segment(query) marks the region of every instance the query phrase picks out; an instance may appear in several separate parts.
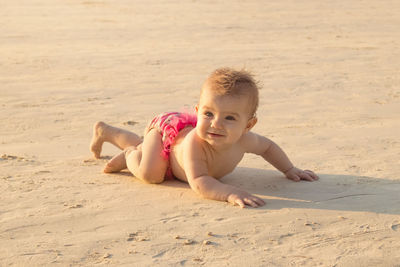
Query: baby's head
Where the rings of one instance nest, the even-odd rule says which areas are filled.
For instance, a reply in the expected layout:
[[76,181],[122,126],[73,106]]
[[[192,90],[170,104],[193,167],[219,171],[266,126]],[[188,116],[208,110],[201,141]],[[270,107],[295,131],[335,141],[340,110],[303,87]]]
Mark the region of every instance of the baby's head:
[[201,96],[205,90],[209,90],[216,94],[220,96],[241,97],[248,97],[249,117],[251,118],[256,116],[256,112],[258,107],[259,99],[259,88],[258,83],[248,71],[242,70],[238,71],[230,68],[220,68],[211,73],[211,74],[207,79],[204,84],[201,90]]
[[257,120],[255,116],[258,104],[258,88],[257,83],[249,72],[243,70],[238,71],[228,68],[222,68],[214,71],[206,80],[202,88],[199,102],[196,107],[197,119],[196,132],[199,137],[215,147],[225,147],[234,144],[256,124]]

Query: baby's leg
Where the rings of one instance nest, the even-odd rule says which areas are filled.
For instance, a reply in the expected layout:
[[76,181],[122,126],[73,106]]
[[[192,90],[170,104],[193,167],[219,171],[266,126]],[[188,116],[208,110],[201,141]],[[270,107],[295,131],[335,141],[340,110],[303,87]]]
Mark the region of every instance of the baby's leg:
[[101,149],[104,142],[109,142],[113,144],[123,150],[124,149],[131,146],[135,146],[139,145],[142,141],[140,137],[134,133],[129,131],[111,126],[103,122],[96,122],[93,128],[93,136],[91,141],[90,148],[96,158],[100,158]]
[[164,159],[161,153],[163,149],[162,138],[161,134],[155,129],[152,129],[145,135],[143,143],[141,145],[141,149],[133,150],[127,150],[125,154],[126,158],[126,164],[131,173],[136,177],[148,183],[160,183],[164,181],[164,177],[168,166],[168,160]]
[[122,151],[122,152],[116,155],[109,161],[108,161],[103,170],[103,172],[108,173],[120,172],[122,170],[127,168],[125,156],[125,151]]
[[125,155],[127,152],[128,151],[136,150],[137,149],[141,149],[141,145],[136,146],[138,147],[133,146],[126,148],[120,153],[116,155],[110,160],[108,161],[103,170],[103,172],[108,173],[112,173],[119,172],[127,168]]

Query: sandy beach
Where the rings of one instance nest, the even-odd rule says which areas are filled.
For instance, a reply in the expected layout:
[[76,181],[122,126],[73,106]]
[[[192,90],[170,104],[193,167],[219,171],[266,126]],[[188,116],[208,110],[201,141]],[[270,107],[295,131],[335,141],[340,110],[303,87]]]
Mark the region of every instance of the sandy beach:
[[[400,2],[395,0],[335,1],[176,1],[79,0],[63,1],[39,0],[3,0],[0,7],[0,266],[93,266],[100,265],[123,266],[400,266]],[[101,160],[94,159],[89,150],[93,124],[98,120],[142,134],[149,120],[161,112],[194,108],[201,85],[210,72],[222,66],[249,69],[262,84],[256,132],[272,139],[282,147],[298,167],[315,170],[321,178],[316,182],[291,182],[260,157],[247,155],[234,172],[222,179],[224,183],[237,185],[264,199],[267,204],[260,208],[241,209],[227,203],[202,199],[183,182],[169,181],[159,185],[144,184],[127,172],[116,174],[102,174],[103,165],[119,150],[106,143]]]

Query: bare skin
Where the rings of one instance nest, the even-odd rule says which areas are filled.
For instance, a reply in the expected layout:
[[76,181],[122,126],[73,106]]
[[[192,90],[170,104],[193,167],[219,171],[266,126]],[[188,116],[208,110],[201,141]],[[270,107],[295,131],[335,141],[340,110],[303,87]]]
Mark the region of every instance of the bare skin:
[[90,148],[95,158],[100,158],[102,146],[104,142],[108,142],[116,146],[122,150],[128,147],[133,146],[137,146],[142,143],[142,139],[136,134],[132,132],[119,128],[111,126],[101,121],[94,123],[93,130],[93,136],[91,141]]
[[311,181],[317,180],[318,176],[308,170],[304,171],[295,167],[280,147],[267,138],[251,132],[250,131],[257,121],[254,117],[249,117],[247,99],[227,96],[219,96],[205,90],[197,107],[198,119],[196,128],[187,127],[178,134],[172,147],[169,161],[164,159],[161,154],[163,148],[161,135],[155,128],[146,133],[142,142],[136,134],[110,126],[102,122],[96,123],[91,148],[95,156],[100,157],[101,145],[105,142],[109,142],[124,150],[105,165],[104,172],[117,172],[127,167],[134,176],[148,183],[162,183],[169,165],[174,176],[183,181],[187,181],[193,190],[205,198],[229,202],[242,208],[246,206],[258,207],[265,204],[264,200],[241,189],[230,185],[221,183],[218,179],[233,171],[245,153],[252,153],[261,156],[284,174],[289,179],[296,181],[304,180]]
[[106,165],[103,170],[106,173],[118,172],[122,170],[127,168],[125,157],[126,150],[133,150],[137,147],[142,143],[142,139],[136,134],[132,132],[122,129],[111,126],[103,122],[99,121],[94,124],[93,129],[93,136],[90,145],[90,149],[93,154],[95,158],[100,158],[101,154],[102,146],[104,142],[108,142],[118,147],[123,151],[112,158]]
[[145,182],[150,183],[159,183],[163,181],[169,163],[161,155],[162,146],[161,135],[155,130],[151,130],[148,132],[143,140],[136,134],[132,132],[112,126],[100,121],[101,122],[96,122],[93,128],[93,136],[91,141],[90,148],[95,158],[100,158],[103,143],[108,142],[116,146],[122,150],[119,154],[115,155],[104,167],[103,172],[108,173],[118,172],[124,169],[128,168],[131,173]]
[[116,155],[110,160],[107,163],[104,167],[103,172],[106,173],[114,173],[119,172],[127,168],[125,154],[125,150]]
[[271,140],[250,131],[257,121],[249,106],[249,95],[220,95],[206,85],[203,88],[199,103],[196,107],[197,119],[197,124],[195,128],[187,127],[179,132],[171,146],[171,152],[168,160],[162,157],[163,145],[161,133],[156,129],[151,129],[146,132],[143,141],[134,133],[99,122],[95,124],[90,148],[96,158],[100,157],[101,149],[103,142],[109,142],[120,148],[122,152],[112,158],[105,166],[104,172],[117,172],[127,168],[136,177],[147,183],[162,183],[169,167],[175,177],[188,183],[193,190],[205,198],[228,202],[243,208],[247,206],[257,207],[265,205],[264,200],[241,189],[234,186],[222,183],[218,179],[233,171],[245,153],[251,153],[261,156],[289,179],[296,181],[304,180],[311,181],[316,181],[319,177],[309,170],[302,170],[295,167],[281,148]]

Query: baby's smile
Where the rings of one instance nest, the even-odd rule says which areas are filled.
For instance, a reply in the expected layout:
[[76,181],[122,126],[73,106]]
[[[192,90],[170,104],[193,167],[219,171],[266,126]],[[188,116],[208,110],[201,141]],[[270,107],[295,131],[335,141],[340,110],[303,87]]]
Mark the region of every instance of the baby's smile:
[[216,133],[210,132],[206,133],[211,137],[217,138],[224,137],[224,136],[225,135]]

